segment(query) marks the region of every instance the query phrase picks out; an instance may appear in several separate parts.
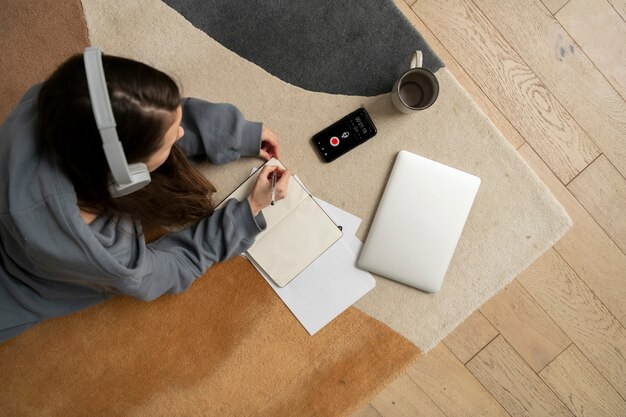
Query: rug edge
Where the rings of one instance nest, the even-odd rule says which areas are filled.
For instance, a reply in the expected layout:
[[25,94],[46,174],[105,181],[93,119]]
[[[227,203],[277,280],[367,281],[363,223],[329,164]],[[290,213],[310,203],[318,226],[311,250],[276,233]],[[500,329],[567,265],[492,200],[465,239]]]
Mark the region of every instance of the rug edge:
[[[544,242],[536,257],[528,260],[515,270],[510,280],[495,287],[495,292],[485,301],[467,314],[462,320],[444,327],[440,333],[445,333],[445,335],[440,334],[434,337],[432,341],[426,344],[414,342],[400,331],[390,327],[394,331],[411,342],[425,355],[448,336],[474,312],[509,285],[520,275],[557,243],[574,225],[572,218],[555,196],[526,160],[521,156],[517,150],[506,138],[500,130],[480,107],[476,101],[460,83],[447,67],[442,67],[436,72],[447,77],[451,83],[454,83],[463,96],[470,101],[474,110],[478,112],[486,122],[488,127],[497,138],[507,146],[510,154],[520,162],[526,169],[526,173],[532,180],[545,197],[545,207],[549,209],[558,223],[554,224],[554,236]],[[355,304],[355,308],[377,320],[374,316],[366,312]],[[386,325],[387,323],[380,321]]]

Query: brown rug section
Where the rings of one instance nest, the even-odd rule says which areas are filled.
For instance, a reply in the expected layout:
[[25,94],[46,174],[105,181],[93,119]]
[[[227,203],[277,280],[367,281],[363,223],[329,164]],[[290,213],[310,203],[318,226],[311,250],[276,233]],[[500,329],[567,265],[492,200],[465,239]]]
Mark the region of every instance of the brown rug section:
[[420,355],[414,345],[384,325],[352,307],[311,338],[249,262],[239,257],[212,268],[185,293],[162,297],[148,304],[128,297],[118,297],[77,314],[47,321],[0,346],[0,402],[4,415],[84,416],[88,409],[89,415],[106,416],[341,416],[352,412],[374,395]]
[[37,82],[42,81],[61,63],[70,56],[81,51],[89,45],[88,33],[81,3],[77,0],[66,0],[62,1],[46,0],[29,1],[23,0],[0,0],[0,75],[0,124],[17,103],[28,87]]

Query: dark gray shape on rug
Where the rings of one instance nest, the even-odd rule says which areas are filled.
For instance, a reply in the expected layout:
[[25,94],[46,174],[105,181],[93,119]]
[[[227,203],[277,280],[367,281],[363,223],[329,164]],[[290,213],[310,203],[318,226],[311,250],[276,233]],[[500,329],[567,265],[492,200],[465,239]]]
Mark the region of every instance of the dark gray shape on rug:
[[311,91],[350,95],[373,96],[391,91],[395,80],[408,69],[412,52],[419,49],[424,54],[424,66],[434,72],[444,65],[406,18],[391,0],[328,0],[324,1],[284,0],[163,0],[198,28],[229,49],[284,81]]

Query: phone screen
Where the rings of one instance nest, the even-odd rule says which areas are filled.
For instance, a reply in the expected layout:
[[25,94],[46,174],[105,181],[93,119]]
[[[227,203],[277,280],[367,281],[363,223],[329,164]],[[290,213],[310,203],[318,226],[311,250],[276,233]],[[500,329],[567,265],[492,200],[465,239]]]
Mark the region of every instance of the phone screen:
[[364,108],[360,108],[313,136],[313,142],[318,151],[325,162],[330,162],[361,144],[376,135],[377,131],[367,112]]

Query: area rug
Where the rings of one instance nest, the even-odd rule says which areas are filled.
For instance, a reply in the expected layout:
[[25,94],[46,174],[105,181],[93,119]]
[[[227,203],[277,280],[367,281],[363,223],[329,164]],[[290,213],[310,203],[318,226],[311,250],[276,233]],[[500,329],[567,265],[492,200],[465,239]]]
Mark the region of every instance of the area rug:
[[307,0],[251,0],[247,1],[205,0],[201,2],[174,0],[163,0],[196,27],[227,48],[264,69],[282,80],[310,91],[363,96],[379,95],[390,91],[398,75],[406,69],[408,56],[417,48],[424,53],[423,66],[435,72],[444,65],[421,36],[401,14],[400,10],[390,1],[368,0],[351,1],[343,0],[311,2]]
[[[61,8],[56,2],[49,0],[30,2],[11,0],[2,0],[0,4],[0,49],[2,53],[0,62],[0,124],[29,87],[36,82],[43,81],[55,68],[71,55],[81,51],[88,43],[88,34],[80,1],[64,2]],[[62,9],[57,12],[48,11]]]
[[[571,227],[571,220],[551,194],[444,66],[436,71],[441,86],[439,98],[428,110],[410,115],[401,114],[393,107],[388,93],[371,96],[360,96],[310,91],[281,79],[222,45],[161,0],[145,0],[130,2],[107,2],[83,0],[91,44],[102,46],[106,53],[123,55],[147,62],[171,74],[182,84],[185,94],[217,102],[234,103],[251,120],[262,121],[282,139],[282,162],[300,177],[313,194],[364,219],[357,236],[365,239],[397,151],[404,149],[479,176],[482,184],[457,248],[440,293],[431,295],[377,276],[377,287],[356,304],[360,310],[381,321],[410,340],[423,351],[428,351],[482,304],[500,290],[558,240]],[[379,131],[376,137],[333,163],[323,164],[309,142],[314,133],[358,107],[367,108]],[[205,166],[202,171],[218,186],[217,202],[244,180],[252,165],[261,164],[252,158],[223,166]],[[316,32],[294,37],[316,43],[321,38]],[[401,22],[388,21],[369,26],[374,32]],[[284,7],[274,12],[285,15],[302,13],[297,9]],[[409,66],[410,54],[404,50],[397,56]],[[309,65],[300,69],[315,72],[317,67]],[[318,65],[323,67],[326,57],[320,55]],[[378,63],[373,57],[368,68],[375,68]],[[307,45],[300,45],[302,51],[310,49]],[[209,8],[206,15],[216,12]]]
[[[240,257],[212,268],[183,294],[163,297],[149,304],[121,296],[71,316],[45,321],[0,346],[0,416],[238,416],[336,416],[349,415],[372,397],[419,356],[419,350],[410,342],[383,324],[352,307],[311,338],[252,266]],[[90,43],[80,1],[37,1],[6,0],[0,3],[0,44],[3,54],[0,64],[3,76],[0,80],[0,123],[29,86],[46,78],[54,68],[72,54],[81,52]]]

